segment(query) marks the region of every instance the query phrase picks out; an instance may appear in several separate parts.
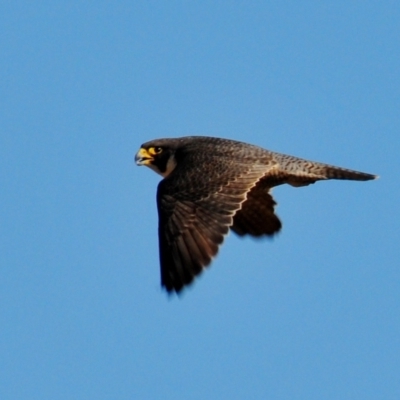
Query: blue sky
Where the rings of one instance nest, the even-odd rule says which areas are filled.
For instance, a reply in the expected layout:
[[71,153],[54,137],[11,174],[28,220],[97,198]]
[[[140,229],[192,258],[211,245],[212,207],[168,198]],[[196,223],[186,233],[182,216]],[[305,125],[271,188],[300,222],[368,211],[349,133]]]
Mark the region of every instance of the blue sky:
[[[3,2],[0,6],[0,180],[0,399],[398,399],[400,395],[400,219],[399,215],[400,89],[400,3],[396,1],[346,1],[329,2],[309,1],[228,1]],[[224,137],[250,142],[272,150],[380,175],[380,180],[369,182],[323,182],[304,188],[280,187],[273,190],[284,229],[274,241],[256,241],[229,235],[211,267],[182,296],[169,298],[160,288],[155,193],[159,177],[150,170],[134,166],[134,155],[141,143],[157,137],[174,137],[194,134]]]

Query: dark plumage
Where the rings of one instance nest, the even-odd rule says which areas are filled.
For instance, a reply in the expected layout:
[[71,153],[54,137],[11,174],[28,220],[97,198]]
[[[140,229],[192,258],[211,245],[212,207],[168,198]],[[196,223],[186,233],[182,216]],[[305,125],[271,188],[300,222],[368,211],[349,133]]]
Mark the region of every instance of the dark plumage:
[[136,155],[137,165],[146,165],[160,174],[165,178],[158,184],[157,201],[159,220],[159,240],[161,275],[161,284],[169,292],[179,292],[195,278],[211,262],[229,229],[241,236],[248,235],[257,237],[275,235],[281,228],[281,222],[274,212],[275,202],[269,192],[272,187],[286,183],[296,187],[310,184],[319,180],[340,179],[364,181],[377,178],[376,176],[272,152],[253,145],[231,140],[208,137],[185,137],[173,139],[158,139],[143,144]]

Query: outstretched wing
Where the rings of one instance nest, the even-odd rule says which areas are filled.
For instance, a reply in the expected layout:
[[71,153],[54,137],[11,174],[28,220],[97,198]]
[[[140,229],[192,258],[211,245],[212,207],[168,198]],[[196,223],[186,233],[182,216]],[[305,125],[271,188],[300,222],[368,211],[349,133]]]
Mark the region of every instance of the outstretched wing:
[[160,182],[157,194],[157,201],[159,216],[159,239],[161,278],[162,285],[169,292],[175,291],[179,292],[186,285],[190,284],[193,280],[211,261],[218,251],[219,247],[233,222],[234,215],[246,198],[246,193],[253,187],[265,170],[265,166],[250,166],[242,167],[232,179],[220,181],[220,186],[213,184],[214,191],[209,192],[203,187],[198,187],[194,184],[189,189],[167,178]]
[[243,236],[247,234],[256,237],[260,237],[266,235],[271,236],[279,232],[282,226],[281,222],[274,212],[274,208],[276,203],[269,192],[271,188],[271,183],[266,179],[261,179],[247,194],[247,198],[243,203],[240,210],[237,211],[233,219],[232,231],[241,236]]

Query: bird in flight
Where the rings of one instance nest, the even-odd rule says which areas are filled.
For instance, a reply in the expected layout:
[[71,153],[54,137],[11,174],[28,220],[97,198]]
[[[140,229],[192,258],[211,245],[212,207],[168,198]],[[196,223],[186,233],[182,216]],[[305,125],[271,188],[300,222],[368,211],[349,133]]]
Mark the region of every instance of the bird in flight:
[[160,174],[163,178],[158,185],[157,194],[159,251],[161,274],[161,284],[169,293],[174,292],[178,293],[208,266],[215,255],[229,229],[240,236],[249,235],[255,237],[272,236],[280,230],[282,225],[274,210],[276,203],[270,194],[271,188],[285,183],[297,187],[308,185],[320,180],[334,179],[364,181],[376,179],[377,176],[277,153],[252,145],[237,141],[211,137],[189,136],[178,138],[158,139],[143,143],[135,158],[137,165],[145,165]]

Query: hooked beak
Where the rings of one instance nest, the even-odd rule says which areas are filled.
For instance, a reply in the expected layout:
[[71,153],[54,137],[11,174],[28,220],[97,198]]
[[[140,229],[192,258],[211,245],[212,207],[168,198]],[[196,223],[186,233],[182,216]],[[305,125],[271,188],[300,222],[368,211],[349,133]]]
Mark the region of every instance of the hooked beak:
[[141,149],[136,153],[135,157],[135,161],[137,165],[141,166],[150,164],[151,160],[153,160],[153,157],[149,154],[147,150],[143,148],[139,148]]

